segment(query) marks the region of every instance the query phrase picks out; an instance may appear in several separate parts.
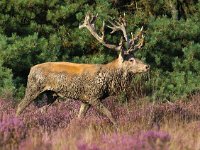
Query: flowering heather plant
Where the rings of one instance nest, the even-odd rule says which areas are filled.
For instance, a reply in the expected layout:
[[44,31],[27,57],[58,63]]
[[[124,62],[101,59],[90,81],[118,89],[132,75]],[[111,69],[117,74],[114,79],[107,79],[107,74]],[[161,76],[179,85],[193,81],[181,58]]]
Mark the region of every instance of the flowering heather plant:
[[[113,97],[107,99],[104,103],[110,109],[117,120],[118,124],[118,131],[114,128],[107,118],[102,116],[95,109],[90,109],[86,116],[81,119],[77,119],[80,103],[72,101],[56,103],[49,107],[45,112],[41,112],[40,109],[33,105],[29,106],[20,117],[16,117],[15,114],[16,110],[12,101],[0,100],[0,149],[23,150],[34,150],[38,149],[43,150],[67,150],[108,150],[113,149],[118,150],[139,150],[141,149],[156,150],[179,149],[177,150],[188,149],[200,150],[200,123],[199,119],[200,113],[199,96],[193,96],[190,101],[178,101],[174,103],[153,103],[146,101],[131,101],[125,105],[116,103]],[[159,128],[155,129],[153,124],[158,124]]]
[[144,132],[139,136],[140,140],[144,143],[143,148],[150,150],[156,150],[160,149],[161,150],[165,150],[169,149],[169,143],[170,139],[171,139],[169,134],[165,132],[161,131],[157,131],[149,130],[151,131]]
[[7,115],[4,115],[3,119],[0,122],[0,145],[3,145],[7,143],[17,144],[18,143],[23,139],[25,138],[26,132],[25,126],[21,119],[15,117],[11,117]]
[[97,145],[93,144],[87,144],[86,142],[82,141],[78,141],[77,146],[77,150],[100,150],[100,149]]
[[39,109],[33,105],[28,108],[25,112],[23,116],[24,120],[26,123],[28,125],[32,127],[42,127],[47,130],[56,130],[57,128],[61,128],[66,127],[69,123],[74,117],[78,111],[79,104],[78,103],[74,103],[70,102],[66,104],[60,103],[51,105],[53,106],[48,107],[46,111],[45,112],[41,112],[41,108]]
[[137,133],[133,135],[120,134],[104,135],[103,137],[104,149],[109,150],[109,149],[122,150],[130,150],[134,149],[138,150],[140,149],[151,150],[160,149],[165,150],[163,149],[168,149],[169,147],[168,143],[170,142],[170,138],[169,134],[165,133],[166,132],[156,131],[151,130],[145,132]]
[[3,147],[10,148],[12,144],[12,147],[17,147],[18,143],[25,138],[26,132],[26,130],[24,122],[19,117],[15,117],[15,111],[11,102],[9,101],[7,102],[3,100],[0,100],[0,147]]
[[132,136],[124,134],[120,135],[121,134],[115,134],[111,135],[105,135],[102,137],[104,145],[104,148],[107,150],[112,149],[119,150],[123,149],[125,150],[134,149],[134,146],[138,143],[139,145],[139,143],[138,139]]
[[20,143],[18,149],[21,150],[50,150],[52,149],[52,145],[51,134],[48,132],[43,130],[39,130],[39,131],[35,129],[32,130],[28,132],[29,136],[24,140]]

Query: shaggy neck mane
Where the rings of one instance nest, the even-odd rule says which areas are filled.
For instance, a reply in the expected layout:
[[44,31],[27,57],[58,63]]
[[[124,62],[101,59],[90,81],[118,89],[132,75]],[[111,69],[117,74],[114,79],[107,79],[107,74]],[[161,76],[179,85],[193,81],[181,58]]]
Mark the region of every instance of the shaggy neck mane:
[[[120,92],[118,91],[125,91],[130,84],[133,77],[133,75],[134,74],[130,73],[122,68],[120,64],[120,60],[118,59],[117,59],[113,61],[107,64],[106,64],[105,68],[105,72],[109,73],[108,74],[108,77],[110,80],[108,87],[109,87],[109,90],[111,94],[116,94]],[[106,70],[110,69],[109,70],[109,71]]]

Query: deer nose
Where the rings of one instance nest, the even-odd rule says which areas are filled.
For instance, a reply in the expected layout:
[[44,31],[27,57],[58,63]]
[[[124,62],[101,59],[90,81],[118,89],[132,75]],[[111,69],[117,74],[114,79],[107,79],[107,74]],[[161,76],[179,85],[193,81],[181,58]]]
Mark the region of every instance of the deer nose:
[[150,65],[146,65],[146,70],[149,70],[150,69]]

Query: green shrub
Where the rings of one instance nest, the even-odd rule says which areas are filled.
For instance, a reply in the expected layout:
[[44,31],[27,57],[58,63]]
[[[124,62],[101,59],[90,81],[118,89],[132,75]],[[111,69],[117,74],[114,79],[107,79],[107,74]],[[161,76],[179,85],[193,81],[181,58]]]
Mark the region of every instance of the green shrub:
[[12,74],[11,70],[2,66],[2,62],[0,60],[0,98],[12,99],[13,98],[14,90],[15,89],[13,83]]
[[200,20],[193,21],[193,19],[183,20],[174,20],[167,18],[158,18],[149,23],[147,27],[146,38],[146,42],[143,53],[139,54],[145,56],[146,60],[151,66],[151,83],[152,93],[151,95],[153,99],[171,100],[179,98],[183,98],[187,96],[187,94],[200,89],[200,42],[200,30],[198,30],[200,22]]

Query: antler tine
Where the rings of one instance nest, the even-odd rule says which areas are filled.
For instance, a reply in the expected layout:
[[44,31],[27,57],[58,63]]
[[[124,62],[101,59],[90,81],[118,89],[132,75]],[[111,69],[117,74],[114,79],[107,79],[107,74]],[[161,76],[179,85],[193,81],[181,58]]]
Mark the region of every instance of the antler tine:
[[123,35],[127,43],[127,44],[129,48],[129,41],[128,43],[129,40],[126,32],[126,28],[124,27],[126,27],[125,14],[124,17],[120,16],[117,22],[116,19],[113,24],[113,22],[109,20],[109,22],[112,26],[107,25],[108,29],[109,28],[113,30],[110,32],[112,34],[117,31],[121,30],[123,33]]
[[143,46],[144,42],[144,37],[143,34],[137,45],[135,45],[133,51],[137,51],[136,50],[141,48]]
[[117,51],[121,51],[125,52],[123,46],[123,37],[121,37],[119,44],[116,48]]
[[89,18],[89,22],[92,26],[95,30],[95,25],[94,25],[96,20],[98,17],[98,13],[95,15],[91,14],[91,18]]
[[[131,33],[131,37],[132,37],[129,43],[130,43],[130,48],[126,51],[129,53],[134,51],[134,52],[142,47],[144,43],[144,42],[143,27],[143,25],[140,30],[136,35],[134,38],[132,31]],[[138,44],[135,45],[135,41],[138,41]]]
[[105,21],[103,21],[103,24],[101,29],[102,37],[103,41],[104,40],[105,34],[105,30],[104,32],[105,28]]
[[109,28],[113,30],[110,32],[112,34],[118,30],[118,28],[115,28],[115,24],[109,20],[107,21],[113,26],[105,25]]

